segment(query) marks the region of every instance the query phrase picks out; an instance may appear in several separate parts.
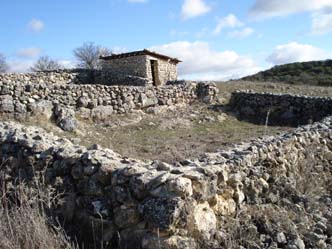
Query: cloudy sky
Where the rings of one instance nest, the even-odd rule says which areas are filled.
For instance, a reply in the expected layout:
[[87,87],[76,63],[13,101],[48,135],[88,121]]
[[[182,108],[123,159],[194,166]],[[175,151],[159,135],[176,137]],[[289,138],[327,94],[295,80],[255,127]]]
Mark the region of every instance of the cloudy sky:
[[31,1],[15,0],[1,0],[0,31],[1,31],[0,50],[6,57],[12,71],[22,72],[27,70],[40,55],[48,55],[67,66],[76,65],[71,51],[88,40],[109,48],[116,52],[132,51],[146,48],[179,58],[184,62],[179,65],[180,77],[190,79],[206,79],[210,80],[234,78],[253,73],[271,66],[284,63],[332,58],[332,0],[169,0],[56,0],[35,0]]

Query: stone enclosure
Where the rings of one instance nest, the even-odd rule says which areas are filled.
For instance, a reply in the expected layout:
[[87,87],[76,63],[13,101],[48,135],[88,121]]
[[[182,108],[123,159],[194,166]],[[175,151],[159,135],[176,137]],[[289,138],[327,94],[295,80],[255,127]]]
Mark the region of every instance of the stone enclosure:
[[[208,154],[194,161],[185,161],[172,165],[157,161],[147,162],[122,157],[110,150],[96,146],[88,149],[51,135],[39,128],[27,128],[16,123],[0,123],[0,156],[7,182],[19,175],[21,180],[33,183],[34,172],[39,172],[48,184],[56,186],[65,191],[66,201],[60,211],[66,223],[75,226],[80,223],[82,238],[89,239],[91,224],[95,224],[94,230],[102,233],[101,241],[109,244],[119,233],[121,239],[118,243],[120,248],[159,248],[194,248],[198,248],[201,241],[212,241],[217,231],[218,217],[232,215],[235,211],[237,205],[252,201],[254,197],[249,185],[243,181],[249,177],[259,188],[255,194],[259,195],[268,186],[267,179],[259,175],[267,171],[258,165],[273,165],[286,174],[291,174],[297,168],[307,153],[306,149],[311,148],[310,152],[317,162],[325,163],[331,153],[332,139],[332,118],[327,118],[319,123],[299,128],[293,132],[276,137],[260,139],[247,143],[235,146],[228,151]],[[255,169],[255,175],[249,172]]]
[[[304,161],[308,160],[308,152],[316,163],[324,167],[331,165],[332,143],[332,118],[327,116],[331,115],[331,99],[282,95],[237,92],[232,95],[231,107],[243,117],[251,119],[255,116],[259,117],[259,122],[266,121],[267,112],[270,112],[270,122],[277,122],[277,116],[282,115],[278,122],[286,125],[293,124],[309,124],[298,128],[292,132],[273,137],[259,138],[249,142],[235,145],[227,150],[214,153],[207,153],[195,160],[185,160],[172,165],[158,161],[143,161],[123,157],[110,150],[94,146],[87,148],[73,144],[68,140],[46,133],[43,129],[24,126],[14,122],[0,122],[0,160],[1,170],[5,177],[5,184],[17,184],[16,178],[31,184],[36,177],[64,193],[64,203],[57,208],[61,218],[68,227],[74,226],[80,239],[91,240],[92,231],[99,234],[98,242],[110,248],[189,248],[212,248],[212,244],[218,240],[219,221],[224,217],[231,216],[243,205],[256,202],[259,196],[268,196],[269,186],[273,181],[275,172],[287,176],[295,174]],[[216,86],[207,84],[186,84],[172,85],[162,88],[116,87],[96,85],[48,84],[41,82],[26,82],[26,76],[21,80],[13,80],[11,76],[0,76],[0,113],[22,120],[28,115],[44,112],[61,117],[71,110],[76,114],[99,120],[112,113],[124,113],[129,111],[154,105],[171,105],[178,102],[189,103],[197,98],[209,103],[217,94]],[[30,77],[29,81],[48,80]],[[65,82],[72,76],[61,76]]]
[[[28,74],[17,75],[13,74],[0,75],[0,113],[4,116],[17,119],[22,120],[32,115],[41,114],[45,114],[48,118],[53,117],[58,120],[60,127],[69,130],[73,130],[76,122],[75,116],[85,119],[92,119],[96,121],[104,121],[110,118],[112,114],[126,113],[154,106],[165,105],[170,106],[179,103],[189,103],[196,101],[211,102],[216,97],[218,90],[215,85],[200,83],[186,82],[158,87],[111,86],[95,84],[77,84],[78,77],[75,73],[61,72],[52,72],[48,73]],[[65,123],[70,123],[70,125],[60,125]]]
[[293,95],[265,93],[256,93],[248,91],[239,91],[233,93],[231,98],[230,105],[233,110],[237,110],[240,118],[249,120],[258,123],[263,124],[267,123],[271,125],[285,125],[298,126],[322,120],[326,116],[332,115],[332,98],[320,97],[312,97]]

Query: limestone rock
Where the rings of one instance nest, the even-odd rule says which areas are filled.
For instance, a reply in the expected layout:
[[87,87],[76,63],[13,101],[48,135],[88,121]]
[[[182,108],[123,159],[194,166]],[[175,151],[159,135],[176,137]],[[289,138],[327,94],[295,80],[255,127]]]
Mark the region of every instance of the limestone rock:
[[215,230],[217,226],[217,220],[215,215],[213,211],[207,202],[205,202],[194,207],[193,211],[189,214],[187,222],[187,228],[190,234],[195,238],[201,238],[207,239],[209,240],[215,232]]
[[52,117],[53,113],[53,105],[51,101],[46,100],[42,100],[38,102],[30,103],[28,106],[29,110],[35,115],[40,116],[44,116],[47,118],[45,119],[50,119]]
[[73,109],[71,109],[61,106],[57,105],[54,112],[55,118],[56,116],[57,123],[59,126],[61,128],[66,131],[70,131],[71,132],[78,128],[78,122],[75,117],[75,113]]
[[14,104],[13,99],[11,95],[0,95],[0,112],[3,112],[10,113],[14,112]]
[[187,178],[179,177],[168,181],[167,185],[168,191],[172,192],[181,197],[187,197],[192,196],[193,193],[192,184],[191,180]]
[[111,106],[97,106],[96,108],[92,109],[91,115],[94,121],[105,121],[109,119],[113,113],[113,107]]
[[127,207],[124,205],[122,205],[114,210],[114,212],[116,215],[114,217],[114,221],[117,226],[122,229],[125,228],[127,228],[136,224],[139,223],[140,219],[140,215],[138,211],[134,208]]
[[185,204],[183,200],[179,197],[172,198],[157,198],[148,200],[141,205],[140,209],[144,219],[153,227],[162,230],[168,231],[175,227],[180,218]]
[[213,205],[212,208],[214,211],[216,215],[229,216],[234,214],[236,210],[236,204],[232,197],[226,196],[226,197],[222,195],[216,195],[213,201]]
[[147,95],[143,94],[142,95],[141,93],[140,98],[141,105],[143,108],[153,106],[158,104],[158,99],[154,96],[147,97]]

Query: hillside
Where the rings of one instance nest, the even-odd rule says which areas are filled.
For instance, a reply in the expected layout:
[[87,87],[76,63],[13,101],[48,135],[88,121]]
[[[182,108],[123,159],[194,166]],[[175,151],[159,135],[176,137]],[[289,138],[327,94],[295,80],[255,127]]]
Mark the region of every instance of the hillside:
[[326,60],[324,61],[314,61],[308,62],[294,63],[277,66],[265,71],[260,72],[254,75],[249,76],[242,78],[243,80],[256,81],[260,81],[281,82],[293,84],[302,84],[324,86],[332,86],[332,60]]

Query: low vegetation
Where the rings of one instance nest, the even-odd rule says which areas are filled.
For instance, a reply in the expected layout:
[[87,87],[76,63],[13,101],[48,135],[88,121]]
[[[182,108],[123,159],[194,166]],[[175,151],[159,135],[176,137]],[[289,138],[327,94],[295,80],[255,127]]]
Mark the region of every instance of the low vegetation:
[[221,99],[222,99],[223,103],[227,103],[230,97],[232,92],[239,90],[250,90],[256,92],[266,92],[275,93],[290,94],[311,96],[330,97],[332,96],[332,87],[321,87],[309,85],[295,85],[283,83],[267,82],[262,82],[239,80],[234,81],[222,82],[216,83],[219,90],[219,94]]
[[[222,106],[217,106],[212,109],[207,106],[200,103],[188,107],[179,105],[175,108],[164,110],[157,114],[151,114],[140,111],[131,114],[123,115],[115,115],[111,121],[102,124],[98,124],[85,120],[80,120],[80,125],[79,132],[74,133],[63,131],[53,124],[33,118],[27,124],[41,126],[49,131],[61,136],[65,136],[74,142],[88,147],[94,144],[98,144],[106,148],[110,148],[121,155],[133,158],[151,160],[159,160],[172,163],[186,159],[193,159],[206,152],[213,152],[239,142],[246,141],[264,135],[275,135],[281,132],[291,130],[291,127],[283,127],[275,126],[266,128],[264,125],[258,125],[236,119],[233,115],[225,113]],[[151,108],[155,111],[160,110]]]
[[260,72],[254,75],[245,77],[244,76],[243,80],[254,81],[258,81],[283,82],[291,84],[302,84],[309,85],[328,86],[332,86],[332,60],[327,60],[323,61],[315,61],[298,63],[294,63],[276,66],[268,70]]
[[53,207],[61,200],[61,196],[55,194],[54,189],[46,187],[36,181],[34,187],[28,187],[25,183],[20,183],[14,186],[6,181],[5,169],[0,174],[0,183],[1,187],[0,192],[0,249],[78,249],[66,235],[62,227],[58,224],[52,211]]

